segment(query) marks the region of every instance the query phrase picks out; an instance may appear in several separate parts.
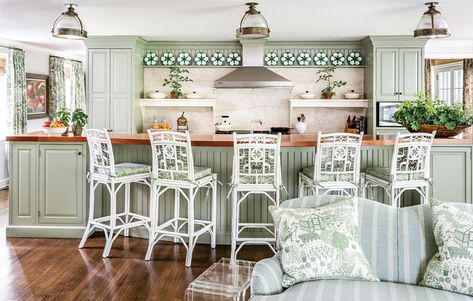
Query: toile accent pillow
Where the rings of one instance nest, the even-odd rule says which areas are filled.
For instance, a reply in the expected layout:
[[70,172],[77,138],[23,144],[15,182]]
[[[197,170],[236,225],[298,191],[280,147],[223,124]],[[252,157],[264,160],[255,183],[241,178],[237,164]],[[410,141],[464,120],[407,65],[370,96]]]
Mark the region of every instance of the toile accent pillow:
[[271,206],[270,211],[275,222],[275,226],[281,247],[281,263],[284,273],[282,277],[282,286],[286,288],[300,282],[317,279],[352,279],[374,281],[380,280],[373,272],[358,241],[358,214],[356,198],[351,198],[315,208],[284,208]]
[[435,254],[428,264],[426,271],[420,285],[454,292],[473,296],[473,215],[457,208],[450,204],[441,202],[432,198],[432,219],[434,235],[439,252]]

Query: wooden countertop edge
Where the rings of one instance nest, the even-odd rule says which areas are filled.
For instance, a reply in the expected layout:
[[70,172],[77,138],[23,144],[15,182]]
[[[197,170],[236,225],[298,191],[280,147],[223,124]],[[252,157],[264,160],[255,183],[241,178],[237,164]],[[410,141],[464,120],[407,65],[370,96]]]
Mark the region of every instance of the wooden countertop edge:
[[[16,142],[71,143],[86,143],[86,137],[66,136],[47,136],[39,132],[35,132],[27,134],[11,136],[7,136],[6,140],[10,142]],[[233,147],[232,137],[229,135],[197,134],[191,135],[192,146],[211,147]],[[281,147],[316,147],[316,135],[291,135],[282,137]],[[142,134],[124,134],[122,138],[119,134],[111,135],[112,144],[147,145],[149,145],[148,137]],[[468,145],[473,146],[473,135],[469,134],[462,139],[435,138],[434,145],[441,146]],[[361,146],[387,146],[394,145],[395,141],[393,136],[378,137],[374,137],[370,135],[366,135]]]

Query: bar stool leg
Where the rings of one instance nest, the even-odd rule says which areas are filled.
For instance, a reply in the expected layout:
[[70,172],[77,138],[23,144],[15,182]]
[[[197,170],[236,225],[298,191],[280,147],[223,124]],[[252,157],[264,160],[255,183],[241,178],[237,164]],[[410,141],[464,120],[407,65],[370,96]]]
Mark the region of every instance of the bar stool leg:
[[[124,206],[125,214],[125,223],[129,224],[128,223],[129,221],[130,205],[130,194],[131,192],[130,187],[130,183],[126,183],[125,186],[125,202]],[[124,229],[124,236],[127,237],[129,236],[129,228],[125,228],[127,229]]]
[[216,179],[214,179],[211,184],[212,190],[211,211],[212,232],[211,241],[211,247],[213,250],[216,246],[216,234],[217,230],[216,228],[217,210],[217,206],[216,202],[217,198],[217,183]]
[[[174,219],[175,217],[174,226],[174,231],[176,231],[176,233],[179,226],[180,207],[180,192],[177,188],[175,189],[174,190]],[[174,243],[176,243],[180,242],[179,238],[178,237],[174,237]]]
[[236,259],[236,246],[238,235],[237,230],[238,232],[237,225],[238,219],[239,219],[237,215],[237,200],[238,194],[235,188],[232,192],[231,202],[232,208],[232,222],[231,243],[231,264],[234,264]]
[[299,175],[298,182],[299,186],[298,197],[303,197],[304,195],[304,183],[302,179],[301,175]]
[[94,218],[94,199],[95,193],[94,182],[91,178],[89,184],[89,213],[88,222],[84,233],[78,248],[83,248],[88,238],[94,227],[90,224]]
[[191,266],[193,249],[194,247],[194,190],[193,188],[189,188],[189,193],[188,214],[188,248],[185,263],[186,268]]
[[110,205],[110,229],[102,256],[104,258],[108,257],[113,243],[114,237],[114,231],[116,224],[116,196],[115,183],[112,182],[110,185],[110,198],[111,196]]
[[148,248],[147,252],[145,256],[145,260],[150,260],[152,253],[154,245],[156,227],[157,227],[158,216],[157,212],[158,212],[157,208],[159,207],[158,199],[157,198],[156,185],[152,182],[151,184],[150,197],[149,215],[151,220],[151,225],[149,233],[149,237]]

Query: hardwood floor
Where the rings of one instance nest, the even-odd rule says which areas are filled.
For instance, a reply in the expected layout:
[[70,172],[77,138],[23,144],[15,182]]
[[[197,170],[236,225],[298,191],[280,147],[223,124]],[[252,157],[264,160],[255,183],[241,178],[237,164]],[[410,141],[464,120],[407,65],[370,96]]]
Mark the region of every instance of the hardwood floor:
[[[185,290],[189,283],[211,265],[222,257],[229,257],[230,251],[228,246],[218,246],[214,251],[207,245],[197,245],[194,252],[192,268],[185,268],[184,263],[186,253],[184,246],[165,243],[156,246],[153,260],[144,261],[148,241],[144,239],[119,237],[112,247],[110,258],[104,260],[101,256],[105,240],[100,236],[89,239],[85,248],[81,250],[77,248],[79,239],[49,239],[5,238],[5,229],[8,219],[8,191],[3,189],[0,193],[0,300],[182,300]],[[258,260],[272,255],[266,247],[247,247],[240,252],[240,257],[250,260]]]

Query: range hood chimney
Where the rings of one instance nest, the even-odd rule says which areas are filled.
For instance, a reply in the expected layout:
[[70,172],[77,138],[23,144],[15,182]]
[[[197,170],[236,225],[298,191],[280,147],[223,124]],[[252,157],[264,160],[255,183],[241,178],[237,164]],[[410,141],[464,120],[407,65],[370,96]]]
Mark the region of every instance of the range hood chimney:
[[243,66],[232,72],[218,79],[214,83],[214,88],[232,88],[236,89],[241,88],[291,88],[294,86],[292,82],[276,73],[264,67],[264,50],[263,46],[266,40],[240,40],[243,50]]

